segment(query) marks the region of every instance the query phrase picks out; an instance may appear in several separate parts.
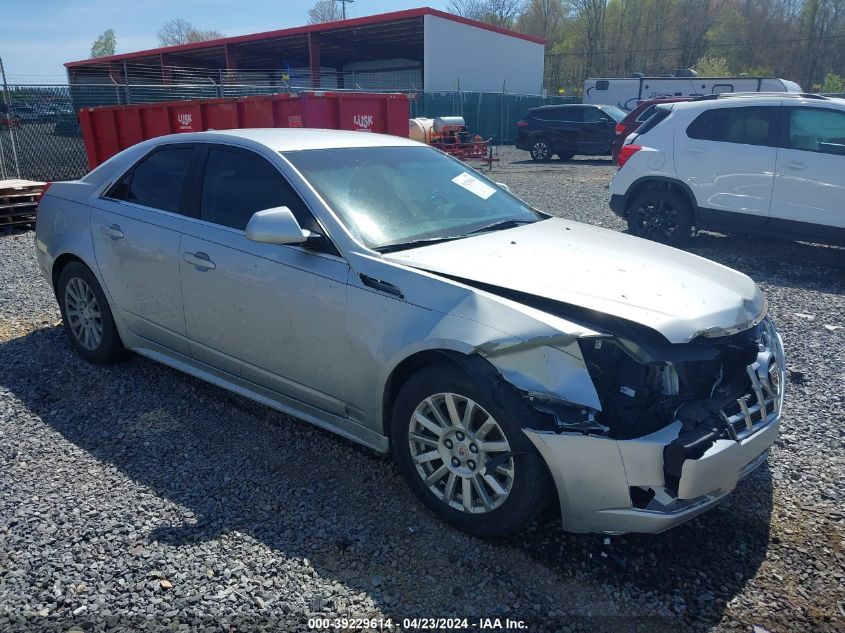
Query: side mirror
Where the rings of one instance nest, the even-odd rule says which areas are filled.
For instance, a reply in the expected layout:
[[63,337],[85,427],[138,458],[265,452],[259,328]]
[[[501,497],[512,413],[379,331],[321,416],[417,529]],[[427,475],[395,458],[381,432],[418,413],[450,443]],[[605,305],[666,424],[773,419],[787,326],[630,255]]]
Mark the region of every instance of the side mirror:
[[507,184],[500,182],[496,182],[495,184],[506,191],[506,192],[511,193],[511,190]]
[[302,229],[288,207],[283,206],[259,211],[253,214],[246,227],[246,237],[251,241],[274,244],[300,244],[306,241],[310,235],[309,231]]

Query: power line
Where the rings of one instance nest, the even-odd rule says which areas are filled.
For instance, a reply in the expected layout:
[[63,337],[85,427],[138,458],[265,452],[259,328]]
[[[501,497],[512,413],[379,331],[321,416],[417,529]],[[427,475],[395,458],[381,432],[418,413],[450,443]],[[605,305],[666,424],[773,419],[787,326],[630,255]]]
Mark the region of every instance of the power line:
[[780,45],[805,42],[816,40],[834,39],[845,38],[845,34],[835,34],[831,35],[819,36],[815,38],[796,38],[780,40],[772,40],[764,42],[749,42],[714,44],[679,46],[644,49],[635,49],[595,51],[589,54],[587,51],[551,53],[547,57],[565,57],[574,56],[581,57],[589,55],[617,55],[637,53],[671,52],[689,50],[700,48],[707,50],[713,48],[726,48],[759,46],[763,47],[767,46]]

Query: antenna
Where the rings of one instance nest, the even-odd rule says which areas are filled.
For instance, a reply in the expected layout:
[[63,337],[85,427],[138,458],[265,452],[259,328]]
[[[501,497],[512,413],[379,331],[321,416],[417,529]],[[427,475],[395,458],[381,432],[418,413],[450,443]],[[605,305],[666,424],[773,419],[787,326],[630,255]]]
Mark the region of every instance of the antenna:
[[332,0],[335,2],[340,2],[342,6],[342,19],[346,20],[346,4],[349,3],[353,3],[356,1],[354,0]]

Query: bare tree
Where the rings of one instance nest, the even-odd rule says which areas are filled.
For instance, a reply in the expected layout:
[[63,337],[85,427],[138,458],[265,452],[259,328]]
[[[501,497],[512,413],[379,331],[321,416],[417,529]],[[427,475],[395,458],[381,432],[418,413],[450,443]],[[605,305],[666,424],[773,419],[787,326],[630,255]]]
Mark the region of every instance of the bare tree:
[[160,45],[161,47],[206,41],[225,37],[222,32],[215,30],[202,30],[198,29],[192,24],[181,18],[176,18],[163,24],[157,33]]
[[494,25],[508,28],[513,27],[526,8],[526,0],[451,0],[446,9],[453,14]]
[[605,15],[607,7],[607,0],[578,0],[577,5],[584,20],[585,50],[585,73],[588,77],[602,60],[597,59],[603,51],[605,36],[604,30],[605,24]]
[[308,24],[315,24],[336,21],[341,19],[342,13],[338,8],[334,0],[318,0],[312,8],[308,10]]
[[98,36],[92,45],[90,53],[92,58],[110,56],[115,54],[117,42],[113,29],[108,29]]
[[706,37],[714,22],[723,2],[710,0],[681,0],[677,6],[677,23],[679,43],[681,50],[678,60],[680,68],[689,68],[701,58],[706,48]]
[[555,39],[560,30],[564,15],[562,0],[530,0],[518,21],[517,26],[521,32],[543,38],[548,42]]
[[804,3],[802,12],[803,32],[806,41],[805,46],[804,65],[805,87],[810,89],[816,84],[821,84],[824,73],[824,67],[832,62],[836,62],[842,59],[841,43],[831,36],[845,25],[845,0],[808,0]]
[[480,20],[483,15],[483,5],[485,4],[483,0],[451,0],[447,6],[447,11],[455,15],[470,19]]

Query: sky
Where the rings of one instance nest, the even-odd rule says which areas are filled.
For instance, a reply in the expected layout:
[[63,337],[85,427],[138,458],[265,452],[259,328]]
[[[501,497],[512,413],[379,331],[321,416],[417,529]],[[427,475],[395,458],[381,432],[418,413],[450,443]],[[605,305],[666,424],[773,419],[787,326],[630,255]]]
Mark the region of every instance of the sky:
[[[0,35],[0,53],[9,83],[61,83],[67,80],[63,63],[89,58],[91,45],[98,35],[110,27],[115,30],[118,54],[157,47],[156,33],[163,23],[175,18],[183,18],[198,28],[219,30],[228,36],[299,26],[307,23],[307,9],[313,6],[315,0],[191,0],[180,2],[172,0],[36,0],[0,0],[2,31]],[[447,0],[355,0],[354,4],[347,4],[347,17],[356,17],[424,6],[440,9],[446,9]]]

